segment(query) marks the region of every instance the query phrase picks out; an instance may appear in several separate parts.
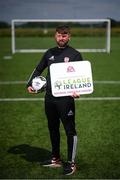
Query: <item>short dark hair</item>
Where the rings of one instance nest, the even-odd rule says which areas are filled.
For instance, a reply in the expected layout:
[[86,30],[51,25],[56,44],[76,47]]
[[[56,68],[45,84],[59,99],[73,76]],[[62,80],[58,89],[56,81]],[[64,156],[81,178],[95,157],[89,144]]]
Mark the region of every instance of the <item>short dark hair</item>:
[[70,27],[67,25],[60,25],[56,28],[56,32],[60,33],[61,34],[70,34]]

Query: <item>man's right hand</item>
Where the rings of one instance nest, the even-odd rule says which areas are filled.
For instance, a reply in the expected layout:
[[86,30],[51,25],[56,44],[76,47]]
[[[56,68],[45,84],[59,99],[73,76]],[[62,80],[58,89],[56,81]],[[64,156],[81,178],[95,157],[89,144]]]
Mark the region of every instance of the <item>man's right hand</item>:
[[29,93],[31,93],[35,94],[36,93],[32,87],[33,86],[29,86],[27,89]]

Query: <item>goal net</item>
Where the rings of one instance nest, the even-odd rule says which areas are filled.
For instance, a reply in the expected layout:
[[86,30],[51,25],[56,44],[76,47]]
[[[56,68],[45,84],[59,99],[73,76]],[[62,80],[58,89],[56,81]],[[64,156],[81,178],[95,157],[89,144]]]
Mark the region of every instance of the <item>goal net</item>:
[[12,53],[16,53],[17,52],[21,53],[38,52],[44,52],[49,48],[54,47],[55,45],[54,35],[56,26],[60,25],[61,24],[66,24],[70,26],[72,35],[71,40],[69,44],[76,49],[81,52],[105,52],[109,53],[110,51],[110,39],[111,29],[110,20],[108,19],[63,19],[65,20],[59,19],[29,19],[14,19],[16,20],[12,20],[12,23],[11,27],[12,31]]

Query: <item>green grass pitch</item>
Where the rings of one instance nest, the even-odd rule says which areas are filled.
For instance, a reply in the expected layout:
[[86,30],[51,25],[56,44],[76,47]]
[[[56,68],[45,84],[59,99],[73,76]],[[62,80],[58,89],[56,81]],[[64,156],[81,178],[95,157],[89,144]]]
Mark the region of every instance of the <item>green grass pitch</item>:
[[[38,53],[24,54],[19,54],[12,55],[12,59],[5,59],[5,56],[10,56],[11,39],[7,38],[0,38],[0,101],[0,176],[1,179],[120,179],[120,101],[120,55],[120,37],[112,37],[111,42],[111,54],[101,53],[83,53],[83,58],[91,61],[93,72],[93,79],[103,83],[94,83],[94,93],[90,95],[82,95],[80,100],[76,102],[76,125],[78,136],[78,142],[76,160],[77,166],[77,170],[75,174],[69,177],[63,176],[62,173],[62,168],[55,169],[40,167],[40,162],[50,157],[51,146],[47,126],[47,120],[44,111],[44,101],[1,101],[5,98],[34,98],[43,97],[45,94],[31,95],[27,93],[25,84],[3,84],[3,82],[10,81],[10,82],[19,81],[27,81],[30,74],[41,58],[42,54]],[[61,157],[63,161],[66,161],[66,138],[62,123],[61,125]],[[109,100],[95,100],[96,97],[109,97]],[[93,98],[93,100],[82,100],[83,96],[85,98]],[[111,100],[112,96],[116,98],[116,100]]]

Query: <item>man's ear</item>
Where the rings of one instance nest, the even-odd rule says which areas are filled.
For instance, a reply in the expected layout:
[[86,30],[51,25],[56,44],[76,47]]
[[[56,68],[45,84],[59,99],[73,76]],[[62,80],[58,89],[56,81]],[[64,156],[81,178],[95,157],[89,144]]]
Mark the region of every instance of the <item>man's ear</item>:
[[71,39],[71,35],[69,33],[69,41]]

